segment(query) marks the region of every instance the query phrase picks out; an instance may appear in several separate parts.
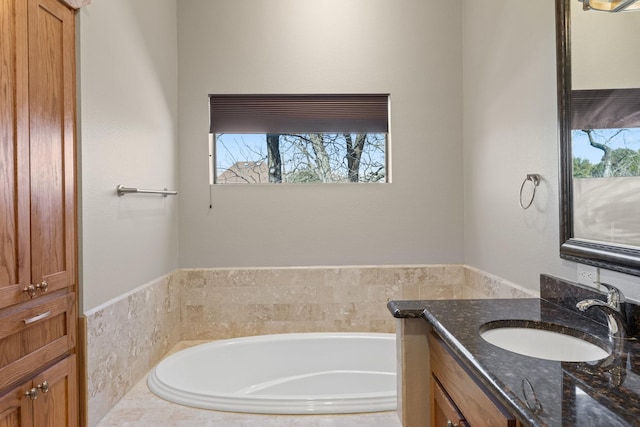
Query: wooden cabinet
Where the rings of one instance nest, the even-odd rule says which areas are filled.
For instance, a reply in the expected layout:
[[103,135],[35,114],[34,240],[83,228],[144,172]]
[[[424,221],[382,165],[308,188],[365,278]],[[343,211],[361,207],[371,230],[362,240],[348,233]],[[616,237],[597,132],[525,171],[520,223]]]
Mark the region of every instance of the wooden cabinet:
[[463,427],[470,426],[515,427],[520,425],[516,419],[484,389],[460,363],[438,336],[433,332],[428,336],[431,370],[431,394],[431,427]]
[[2,142],[0,150],[0,248],[2,255],[0,266],[0,308],[36,298],[46,293],[75,286],[76,271],[75,142],[74,138],[75,114],[75,84],[74,80],[75,24],[74,12],[56,0],[0,0],[2,10],[0,25],[2,48],[0,52],[1,81],[0,86],[0,135]]
[[35,377],[31,380],[19,385],[0,398],[0,427],[29,427],[33,426],[54,427],[76,427],[78,423],[77,418],[78,406],[76,368],[75,355],[70,355]]
[[468,427],[468,424],[454,402],[453,402],[437,379],[432,375],[430,383],[431,390],[431,394],[433,401],[432,408],[431,426],[454,427]]
[[0,426],[76,426],[78,421],[78,397],[76,352],[77,308],[76,180],[75,129],[75,11],[65,3],[57,0],[0,0]]
[[0,426],[5,427],[24,427],[33,425],[33,415],[32,406],[29,399],[25,397],[25,391],[32,389],[32,382],[30,381],[19,386],[0,397]]
[[[27,273],[29,261],[22,261],[28,251],[29,229],[28,180],[29,163],[28,154],[28,136],[27,120],[21,104],[26,104],[28,95],[25,78],[26,72],[25,64],[27,54],[24,41],[17,42],[20,35],[26,37],[27,19],[17,19],[18,15],[25,16],[27,3],[14,0],[0,0],[0,40],[2,44],[0,50],[0,221],[0,253],[2,257],[0,263],[0,308],[17,303],[27,298],[22,290],[25,286],[20,284],[22,280],[30,284],[30,273]],[[25,196],[17,197],[21,191]]]
[[0,311],[0,378],[0,390],[4,390],[28,376],[38,368],[71,352],[75,348],[77,316],[75,306],[75,293],[59,294],[54,294],[23,304]]

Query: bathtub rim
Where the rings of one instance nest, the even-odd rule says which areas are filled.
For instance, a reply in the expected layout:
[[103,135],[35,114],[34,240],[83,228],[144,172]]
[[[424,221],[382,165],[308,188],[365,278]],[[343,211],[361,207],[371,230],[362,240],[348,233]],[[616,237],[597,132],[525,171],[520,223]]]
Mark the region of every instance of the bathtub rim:
[[[183,356],[210,346],[216,347],[248,342],[254,343],[303,339],[333,338],[346,339],[351,338],[393,340],[395,349],[396,333],[342,332],[296,332],[239,337],[211,341],[189,347],[167,356],[157,363],[147,377],[147,386],[155,395],[168,401],[191,407],[210,410],[242,413],[295,415],[300,414],[339,414],[396,411],[397,407],[397,389],[387,392],[358,393],[349,395],[343,394],[294,395],[260,396],[253,395],[246,397],[231,393],[216,393],[215,395],[193,391],[186,391],[170,385],[157,376],[157,368],[165,360],[179,354]],[[388,374],[397,377],[397,371]],[[356,371],[343,370],[347,372],[360,372]]]

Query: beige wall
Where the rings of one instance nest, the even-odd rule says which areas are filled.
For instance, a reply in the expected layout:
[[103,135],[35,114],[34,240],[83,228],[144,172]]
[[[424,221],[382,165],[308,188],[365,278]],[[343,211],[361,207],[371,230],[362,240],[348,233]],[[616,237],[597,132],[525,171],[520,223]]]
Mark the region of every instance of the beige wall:
[[177,215],[177,199],[135,195],[118,197],[115,192],[117,184],[145,188],[177,188],[177,31],[176,0],[94,0],[79,12],[79,38],[78,61],[81,224],[81,282],[84,309],[89,309],[174,270],[178,266]]
[[[559,257],[558,154],[555,51],[554,1],[492,0],[490,8],[482,2],[465,1],[463,6],[464,26],[464,113],[465,263],[533,289],[538,287],[540,273],[548,273],[575,280],[576,268],[574,263],[562,261]],[[532,172],[542,176],[533,205],[527,210],[522,210],[518,203],[519,189],[526,176]]]
[[[464,197],[465,263],[531,289],[539,289],[539,273],[548,273],[570,280],[577,280],[577,264],[559,258],[559,235],[558,176],[559,172],[555,52],[555,19],[554,0],[491,0],[490,6],[473,1],[463,1],[464,139]],[[635,277],[600,269],[600,280],[620,287],[628,298],[640,301],[640,290]],[[521,210],[518,200],[520,186],[528,173],[539,173],[542,179],[533,204],[528,210]]]
[[[463,259],[462,147],[461,130],[461,10],[459,1],[387,0],[194,0],[178,2],[179,43],[180,177],[180,264],[183,268],[262,266],[289,266],[458,263]],[[208,118],[207,95],[211,93],[391,93],[392,181],[391,185],[217,186],[212,189],[213,208],[209,210],[207,147]]]
[[[81,260],[85,311],[178,268],[466,263],[536,290],[541,271],[575,280],[576,266],[558,257],[559,236],[554,1],[492,0],[490,8],[472,1],[386,0],[95,0],[80,12],[79,75],[82,221]],[[214,187],[213,209],[209,210],[207,151],[207,94],[212,93],[323,93],[387,92],[391,94],[392,156],[392,184],[381,185]],[[119,184],[147,187],[181,187],[178,198],[115,196],[114,189]],[[533,206],[525,212],[518,206],[518,190],[528,172],[543,176]]]

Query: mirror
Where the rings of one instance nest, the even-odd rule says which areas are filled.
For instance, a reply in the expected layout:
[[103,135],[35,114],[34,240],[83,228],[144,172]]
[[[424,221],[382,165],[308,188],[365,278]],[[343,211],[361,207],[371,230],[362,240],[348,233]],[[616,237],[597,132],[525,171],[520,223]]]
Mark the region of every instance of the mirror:
[[560,256],[565,259],[634,275],[640,275],[640,58],[636,41],[640,39],[640,12],[609,13],[583,10],[580,0],[556,0],[557,67],[558,79],[558,104],[560,135],[560,201],[561,237]]

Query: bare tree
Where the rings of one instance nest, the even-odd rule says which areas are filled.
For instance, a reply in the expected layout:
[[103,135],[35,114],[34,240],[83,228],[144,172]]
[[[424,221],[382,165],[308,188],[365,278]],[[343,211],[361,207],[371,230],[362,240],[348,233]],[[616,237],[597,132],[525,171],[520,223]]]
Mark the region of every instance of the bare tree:
[[322,134],[310,134],[309,137],[314,154],[315,154],[316,164],[322,182],[330,182],[331,170],[329,159],[329,157],[324,143]]
[[280,151],[280,134],[267,134],[266,136],[267,146],[269,182],[272,183],[282,183],[282,163]]
[[609,177],[613,176],[612,167],[612,150],[608,143],[626,129],[621,129],[616,132],[611,136],[607,138],[605,138],[603,142],[596,141],[596,132],[592,129],[583,129],[582,131],[587,134],[589,141],[590,145],[595,148],[602,150],[604,154],[603,155],[601,162],[603,166],[603,177]]
[[[235,183],[242,179],[256,181],[255,177],[249,176],[246,165],[255,163],[256,171],[263,174],[261,179],[270,183],[293,182],[377,182],[384,181],[386,177],[386,134],[312,133],[310,134],[267,134],[261,149],[254,136],[245,142],[243,135],[217,135],[217,156],[218,168],[228,176],[234,172],[238,175],[234,177]],[[220,156],[225,151],[225,162]]]
[[366,140],[367,134],[357,134],[356,139],[354,143],[350,134],[346,133],[344,136],[346,143],[347,159],[349,182],[359,182],[359,175],[360,163],[362,154]]

